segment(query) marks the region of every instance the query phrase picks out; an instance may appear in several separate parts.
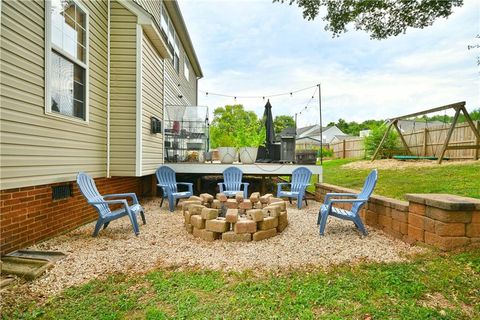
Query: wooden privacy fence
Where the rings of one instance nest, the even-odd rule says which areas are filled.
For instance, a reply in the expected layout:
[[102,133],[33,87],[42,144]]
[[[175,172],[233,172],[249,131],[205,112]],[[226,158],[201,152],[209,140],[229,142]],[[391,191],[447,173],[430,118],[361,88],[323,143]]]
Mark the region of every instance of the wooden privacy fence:
[[365,155],[365,150],[363,142],[363,138],[360,137],[356,138],[340,141],[336,143],[330,143],[330,149],[333,150],[333,156],[336,158],[364,158],[366,154]]
[[[449,124],[435,126],[428,126],[423,129],[402,134],[413,156],[439,156],[441,150],[449,129]],[[330,148],[333,150],[335,158],[361,158],[365,157],[365,149],[363,143],[363,138],[356,138],[330,144]],[[453,131],[449,145],[456,146],[479,144],[479,142],[471,128],[469,127],[468,123],[464,122],[456,125]],[[458,160],[465,159],[474,159],[476,160],[480,158],[479,149],[460,149],[458,150],[446,150],[445,157]],[[480,132],[480,121],[474,121],[476,127]]]

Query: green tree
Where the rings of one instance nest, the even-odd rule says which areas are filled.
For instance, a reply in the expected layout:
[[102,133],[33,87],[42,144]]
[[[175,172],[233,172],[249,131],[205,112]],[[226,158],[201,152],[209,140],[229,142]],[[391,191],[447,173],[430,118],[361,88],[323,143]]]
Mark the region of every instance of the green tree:
[[323,18],[326,23],[325,30],[332,32],[334,37],[346,32],[348,24],[353,24],[355,30],[363,30],[370,34],[371,39],[383,39],[405,33],[408,28],[424,28],[432,25],[436,19],[449,17],[453,12],[453,7],[459,7],[463,5],[463,0],[273,0],[273,2],[289,3],[291,5],[295,3],[303,10],[303,18],[310,20],[315,19],[318,15],[321,7],[326,7],[326,14]]
[[285,115],[279,115],[281,116],[276,116],[274,120],[274,127],[275,133],[279,133],[284,129],[290,127],[294,127],[295,125],[294,117]]
[[[367,157],[372,157],[374,153],[379,145],[384,135],[386,130],[386,126],[378,126],[372,130],[369,136],[364,138],[364,145],[366,152]],[[399,143],[398,134],[391,129],[381,149],[378,158],[390,158],[401,150]]]
[[259,146],[265,141],[265,131],[263,123],[253,111],[246,111],[242,105],[238,104],[239,105],[227,105],[224,107],[215,108],[214,115],[210,128],[210,143],[212,148],[227,147]]

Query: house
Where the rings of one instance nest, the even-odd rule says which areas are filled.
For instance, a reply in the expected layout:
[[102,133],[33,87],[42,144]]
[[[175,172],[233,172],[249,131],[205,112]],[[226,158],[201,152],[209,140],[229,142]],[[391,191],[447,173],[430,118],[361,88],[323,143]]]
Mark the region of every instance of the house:
[[[296,148],[300,150],[305,149],[309,149],[313,147],[320,147],[320,125],[313,125],[307,127],[297,128]],[[334,125],[326,127],[323,127],[321,132],[322,136],[323,144],[328,145],[332,140],[336,135],[345,135],[339,128]]]
[[152,131],[151,122],[162,123],[165,108],[171,105],[195,106],[197,102],[197,83],[203,74],[177,1],[145,0],[91,1],[85,0],[53,1],[3,1],[1,7],[1,118],[0,122],[1,174],[0,241],[3,254],[76,227],[96,218],[96,214],[79,193],[75,181],[78,171],[85,171],[94,177],[101,193],[133,192],[146,193],[155,190],[154,171],[164,161],[162,131]]
[[332,144],[340,142],[351,139],[355,139],[358,138],[358,137],[350,135],[335,135],[333,139],[330,142],[330,144]]
[[426,122],[427,121],[406,120],[399,120],[398,119],[397,124],[399,128],[402,132],[403,133],[415,131],[422,130],[426,128],[438,127],[439,126],[445,125],[446,124],[438,120]]
[[367,129],[363,130],[360,130],[359,133],[359,137],[364,138],[370,136],[370,135],[372,131],[373,130]]

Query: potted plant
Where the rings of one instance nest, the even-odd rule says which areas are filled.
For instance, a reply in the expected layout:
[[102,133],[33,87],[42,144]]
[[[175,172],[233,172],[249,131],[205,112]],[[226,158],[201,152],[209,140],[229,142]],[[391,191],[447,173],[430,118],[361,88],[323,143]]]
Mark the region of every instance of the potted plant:
[[258,147],[262,146],[264,143],[266,135],[266,130],[264,125],[262,121],[257,121],[253,123],[247,123],[239,124],[239,129],[236,136],[236,144],[239,149],[240,161],[245,164],[252,164],[256,162],[257,155],[258,151]]
[[228,134],[224,134],[217,139],[218,147],[217,149],[218,151],[220,162],[226,164],[230,164],[234,162],[238,159],[237,149],[235,146],[235,140],[233,136],[233,135]]

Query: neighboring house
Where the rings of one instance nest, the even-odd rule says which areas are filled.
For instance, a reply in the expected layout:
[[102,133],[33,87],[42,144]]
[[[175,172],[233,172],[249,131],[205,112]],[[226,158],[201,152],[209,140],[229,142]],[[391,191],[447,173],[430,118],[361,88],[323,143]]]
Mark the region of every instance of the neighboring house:
[[[297,128],[297,137],[296,141],[297,149],[307,149],[313,147],[320,147],[320,127],[321,126],[317,125],[310,126],[301,128]],[[331,126],[322,128],[322,138],[323,144],[329,144],[336,135],[344,135],[344,133],[337,127],[335,125]]]
[[[1,2],[1,117],[0,121],[1,177],[0,237],[2,254],[76,227],[95,218],[96,214],[80,195],[74,181],[79,170],[94,176],[101,192],[153,192],[155,184],[153,173],[163,162],[163,133],[151,133],[151,117],[163,120],[164,108],[169,105],[197,105],[197,81],[203,75],[177,2],[156,0],[91,1],[84,0],[18,1]],[[65,186],[63,199],[52,201],[52,187]]]
[[397,124],[402,133],[410,132],[419,130],[423,130],[425,128],[430,128],[444,125],[446,124],[440,121],[431,121],[427,122],[423,121],[407,120],[398,120]]
[[344,141],[344,140],[355,139],[359,137],[348,135],[335,135],[333,139],[330,142],[330,144],[332,144]]
[[365,130],[361,130],[359,133],[359,137],[364,138],[370,136],[370,135],[372,131],[373,130],[367,129]]

